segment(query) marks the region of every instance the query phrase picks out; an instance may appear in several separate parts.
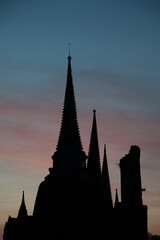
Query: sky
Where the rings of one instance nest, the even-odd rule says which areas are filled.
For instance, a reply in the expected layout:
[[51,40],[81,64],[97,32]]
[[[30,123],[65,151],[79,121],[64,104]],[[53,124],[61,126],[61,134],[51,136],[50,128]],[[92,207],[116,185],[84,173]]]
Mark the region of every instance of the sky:
[[75,0],[0,0],[0,127],[0,223],[1,233],[0,240],[2,240],[3,227],[9,216],[16,217],[20,206],[23,189],[25,193],[25,198],[28,214],[32,215],[38,187],[48,173],[48,168],[52,166],[51,156],[55,151],[59,134],[62,113],[67,71],[67,59],[69,52],[69,42],[72,59],[72,70],[77,109],[78,121],[83,148],[87,155],[88,151],[93,115],[92,110],[96,110],[99,145],[101,161],[103,157],[103,147],[106,143],[109,170],[113,201],[115,197],[115,191],[117,187],[120,198],[120,171],[118,166],[119,160],[128,153],[132,145],[138,145],[141,150],[141,168],[142,186],[147,189],[143,194],[143,203],[148,206],[148,231],[154,234],[160,234],[160,106],[160,69],[159,65],[160,59],[160,0],[83,0],[79,1]]

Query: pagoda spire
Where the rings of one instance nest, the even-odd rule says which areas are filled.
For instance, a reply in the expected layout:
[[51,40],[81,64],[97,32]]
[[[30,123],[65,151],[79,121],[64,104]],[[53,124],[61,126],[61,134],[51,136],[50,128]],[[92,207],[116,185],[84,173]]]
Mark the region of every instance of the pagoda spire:
[[22,200],[20,208],[18,214],[18,218],[23,218],[28,216],[27,213],[27,211],[25,203],[24,195],[24,191],[23,190],[22,199]]
[[85,166],[86,155],[85,154],[82,147],[77,118],[76,104],[75,99],[73,82],[72,77],[71,61],[71,57],[69,54],[68,59],[68,63],[67,80],[65,94],[63,110],[62,117],[61,127],[57,146],[57,150],[52,157],[54,161],[54,167],[57,168],[74,168],[81,167]]
[[100,159],[99,152],[98,135],[97,131],[96,114],[96,110],[93,110],[93,120],[91,134],[89,150],[88,158],[88,162],[87,166],[89,174],[94,177],[100,177],[101,173]]
[[112,198],[111,192],[110,181],[108,167],[107,159],[106,150],[106,145],[104,145],[104,154],[103,158],[102,173],[102,181],[104,194],[105,196],[105,200],[107,208],[111,208],[110,209],[113,207]]
[[116,188],[115,201],[114,206],[117,207],[119,203],[118,192],[118,190]]

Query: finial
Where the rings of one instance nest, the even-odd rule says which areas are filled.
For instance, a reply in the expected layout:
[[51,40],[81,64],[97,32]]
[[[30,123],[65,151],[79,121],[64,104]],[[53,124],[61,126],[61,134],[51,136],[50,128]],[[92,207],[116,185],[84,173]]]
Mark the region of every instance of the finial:
[[94,108],[93,113],[93,119],[96,119],[96,110]]
[[22,193],[22,201],[24,201],[24,190]]
[[70,42],[69,44],[69,53],[68,60],[71,60],[70,51]]
[[70,55],[70,42],[69,44],[69,57]]
[[106,155],[106,144],[104,144],[104,152]]

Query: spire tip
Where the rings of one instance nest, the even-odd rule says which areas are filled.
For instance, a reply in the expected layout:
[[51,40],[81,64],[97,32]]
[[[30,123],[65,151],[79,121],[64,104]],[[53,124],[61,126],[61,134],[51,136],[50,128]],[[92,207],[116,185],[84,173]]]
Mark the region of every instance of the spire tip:
[[69,51],[68,60],[71,60],[70,51],[70,41],[69,43]]

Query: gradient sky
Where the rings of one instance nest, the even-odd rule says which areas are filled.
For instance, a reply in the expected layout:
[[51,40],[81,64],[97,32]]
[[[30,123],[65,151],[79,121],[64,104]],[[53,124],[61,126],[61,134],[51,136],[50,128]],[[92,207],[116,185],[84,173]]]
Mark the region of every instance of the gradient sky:
[[80,133],[84,150],[88,155],[88,150],[92,121],[92,111],[96,108],[100,154],[102,160],[103,154],[103,145],[107,144],[107,153],[113,201],[115,197],[115,191],[117,187],[120,195],[120,174],[118,164],[120,159],[128,153],[131,145],[138,145],[141,149],[141,166],[142,184],[147,190],[143,194],[143,203],[148,206],[148,230],[154,234],[160,234],[160,100],[160,0],[83,0],[79,1],[73,0],[0,0],[0,119],[0,224],[1,228],[10,215],[16,218],[21,201],[22,193],[24,189],[28,213],[32,215],[36,194],[40,183],[48,173],[48,168],[52,166],[51,157],[55,150],[59,133],[66,80],[68,48],[68,43],[71,42],[72,69],[75,92]]

